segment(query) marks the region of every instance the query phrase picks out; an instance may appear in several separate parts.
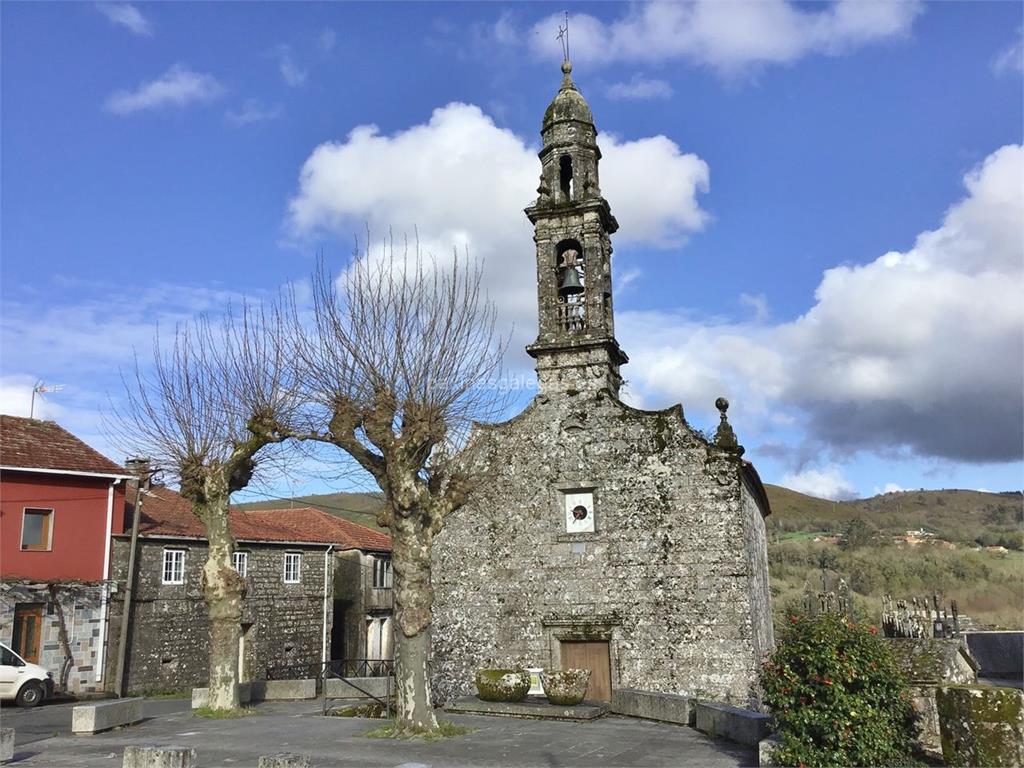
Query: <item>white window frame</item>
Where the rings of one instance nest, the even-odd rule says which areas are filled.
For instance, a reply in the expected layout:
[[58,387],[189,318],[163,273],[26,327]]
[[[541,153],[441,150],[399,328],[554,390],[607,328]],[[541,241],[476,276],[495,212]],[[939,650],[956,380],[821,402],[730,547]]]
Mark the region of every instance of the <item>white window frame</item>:
[[186,550],[179,548],[164,548],[163,552],[161,578],[161,583],[165,585],[183,585],[185,581],[185,564]]
[[248,555],[249,555],[248,551],[239,550],[232,553],[232,566],[242,578],[246,578],[247,574]]
[[393,585],[391,560],[389,557],[377,556],[373,556],[373,587],[376,589],[390,589]]
[[[302,552],[285,552],[283,560],[283,582],[287,584],[297,584],[301,582],[301,566]],[[293,577],[289,579],[290,573],[289,563],[294,563],[294,572],[290,575]]]

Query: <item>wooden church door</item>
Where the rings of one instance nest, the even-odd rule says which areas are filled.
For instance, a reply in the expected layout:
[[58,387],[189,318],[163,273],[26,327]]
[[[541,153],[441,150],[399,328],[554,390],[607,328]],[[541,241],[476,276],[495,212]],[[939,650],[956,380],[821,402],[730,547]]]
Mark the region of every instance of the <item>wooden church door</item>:
[[611,681],[610,650],[608,641],[588,642],[562,641],[560,646],[562,669],[588,669],[592,671],[585,699],[611,701]]

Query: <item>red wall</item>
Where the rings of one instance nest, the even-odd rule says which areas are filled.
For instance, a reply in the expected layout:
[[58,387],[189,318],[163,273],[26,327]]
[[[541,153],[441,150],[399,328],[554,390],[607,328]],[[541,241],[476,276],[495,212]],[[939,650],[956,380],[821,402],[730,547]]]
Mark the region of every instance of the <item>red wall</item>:
[[[48,580],[74,580],[97,581],[106,578],[103,572],[104,554],[110,543],[105,537],[110,479],[5,471],[0,475],[0,577]],[[47,551],[24,551],[20,549],[23,511],[25,507],[53,508],[51,549]],[[118,534],[124,531],[125,481],[121,479],[115,487],[111,533]]]

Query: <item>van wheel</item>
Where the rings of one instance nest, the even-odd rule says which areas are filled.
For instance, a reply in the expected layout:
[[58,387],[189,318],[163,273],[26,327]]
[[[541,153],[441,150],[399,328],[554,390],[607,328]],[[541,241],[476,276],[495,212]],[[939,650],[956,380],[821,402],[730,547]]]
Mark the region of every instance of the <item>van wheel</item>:
[[43,699],[43,689],[38,683],[30,682],[24,685],[19,691],[16,698],[16,704],[21,707],[30,708],[39,704]]

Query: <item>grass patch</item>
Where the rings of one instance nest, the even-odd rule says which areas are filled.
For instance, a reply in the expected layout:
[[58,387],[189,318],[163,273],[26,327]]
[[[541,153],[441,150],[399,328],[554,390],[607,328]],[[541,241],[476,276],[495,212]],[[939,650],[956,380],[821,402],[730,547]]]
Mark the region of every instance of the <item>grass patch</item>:
[[396,723],[392,721],[358,735],[366,738],[383,739],[420,740],[431,742],[465,735],[476,730],[450,721],[440,720],[436,730],[420,728],[399,728]]
[[189,698],[191,695],[191,689],[180,689],[178,690],[168,690],[151,692],[142,694],[146,699],[170,699]]
[[372,702],[370,703],[347,706],[330,710],[327,716],[342,717],[355,717],[381,719],[387,717],[386,706],[379,702]]
[[242,708],[227,710],[214,709],[209,707],[201,707],[192,710],[193,717],[199,717],[213,719],[233,719],[251,716],[256,714],[256,711],[250,708]]

